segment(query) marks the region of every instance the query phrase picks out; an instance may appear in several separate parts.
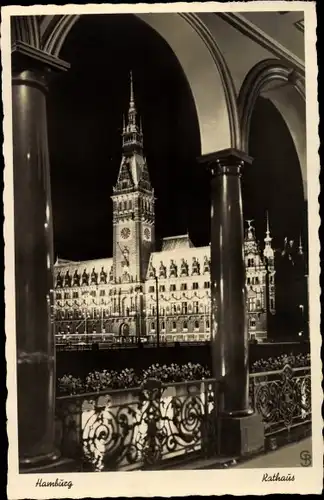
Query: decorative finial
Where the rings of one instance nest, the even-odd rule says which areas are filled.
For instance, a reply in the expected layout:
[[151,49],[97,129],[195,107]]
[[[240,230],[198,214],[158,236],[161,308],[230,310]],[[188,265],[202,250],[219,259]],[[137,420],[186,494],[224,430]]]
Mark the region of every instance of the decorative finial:
[[300,233],[299,244],[299,254],[302,255],[303,255],[303,251],[302,240],[301,234]]
[[254,220],[252,219],[250,220],[246,220],[246,221],[248,225],[248,230],[252,230],[253,229],[252,224],[252,223]]
[[126,129],[125,120],[125,116],[123,113],[123,133],[125,133]]

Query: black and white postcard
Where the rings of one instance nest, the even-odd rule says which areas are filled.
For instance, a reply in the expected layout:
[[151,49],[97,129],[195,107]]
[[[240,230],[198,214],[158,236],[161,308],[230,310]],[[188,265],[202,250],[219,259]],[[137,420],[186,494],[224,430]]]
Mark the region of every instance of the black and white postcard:
[[323,486],[323,464],[319,258],[319,155],[315,2],[252,2],[9,6],[2,9],[1,43],[3,74],[5,184],[4,188],[5,290],[6,313],[5,322],[7,374],[8,496],[13,499],[80,498],[269,494],[280,493],[320,494]]

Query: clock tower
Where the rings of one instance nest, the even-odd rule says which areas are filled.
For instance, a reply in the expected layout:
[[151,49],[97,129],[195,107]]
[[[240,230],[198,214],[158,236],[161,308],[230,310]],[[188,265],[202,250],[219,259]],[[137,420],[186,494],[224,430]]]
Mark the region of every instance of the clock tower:
[[114,279],[117,283],[136,282],[144,282],[150,255],[154,249],[155,241],[155,199],[149,176],[146,159],[143,152],[143,135],[141,121],[138,125],[136,108],[134,98],[132,74],[130,74],[130,100],[127,121],[123,120],[122,147],[122,157],[117,182],[113,189],[112,199],[113,203],[113,267]]

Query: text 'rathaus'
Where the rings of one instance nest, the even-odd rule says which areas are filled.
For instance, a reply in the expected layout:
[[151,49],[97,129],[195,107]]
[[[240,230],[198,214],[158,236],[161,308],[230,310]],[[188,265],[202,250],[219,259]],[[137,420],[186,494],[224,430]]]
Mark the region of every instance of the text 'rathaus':
[[[131,76],[130,99],[127,121],[123,123],[122,144],[122,158],[116,184],[113,189],[113,257],[80,262],[57,259],[54,269],[55,288],[54,317],[55,333],[60,335],[93,333],[117,336],[130,336],[155,340],[158,329],[161,341],[201,341],[209,339],[211,322],[210,265],[210,246],[194,247],[188,234],[163,238],[161,251],[155,250],[155,198],[143,149],[143,134],[141,122],[137,117]],[[246,273],[248,324],[250,336],[259,339],[267,338],[267,319],[276,313],[274,252],[271,243],[268,219],[263,251],[258,245],[254,229],[249,220],[244,242]]]

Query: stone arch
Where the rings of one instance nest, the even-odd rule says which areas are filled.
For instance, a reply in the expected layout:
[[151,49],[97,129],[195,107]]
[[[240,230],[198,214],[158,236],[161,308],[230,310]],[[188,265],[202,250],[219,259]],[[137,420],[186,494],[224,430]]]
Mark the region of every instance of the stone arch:
[[119,330],[119,334],[120,336],[124,336],[128,337],[130,334],[130,328],[128,323],[123,322],[120,326]]
[[12,46],[15,42],[20,41],[29,45],[39,50],[41,45],[40,36],[40,29],[39,24],[37,20],[37,16],[12,16],[11,19],[11,33],[12,41],[11,39]]
[[[201,153],[205,154],[232,147],[237,147],[240,142],[240,132],[235,91],[233,82],[225,61],[214,39],[197,14],[187,13],[166,13],[162,14],[152,13],[134,14],[159,34],[169,45],[178,59],[189,84],[195,104],[200,131]],[[44,16],[41,22],[41,43],[44,51],[58,58],[67,35],[81,16],[75,15],[67,15],[65,16]],[[190,44],[191,50],[187,50]]]
[[295,146],[300,165],[304,194],[304,198],[307,199],[307,180],[306,157],[306,120],[305,89],[304,76],[281,61],[274,59],[269,59],[260,62],[250,70],[243,83],[238,98],[238,108],[241,132],[240,136],[241,140],[240,148],[247,153],[249,153],[249,139],[251,118],[257,98],[261,95],[269,99],[279,111],[289,130]]

